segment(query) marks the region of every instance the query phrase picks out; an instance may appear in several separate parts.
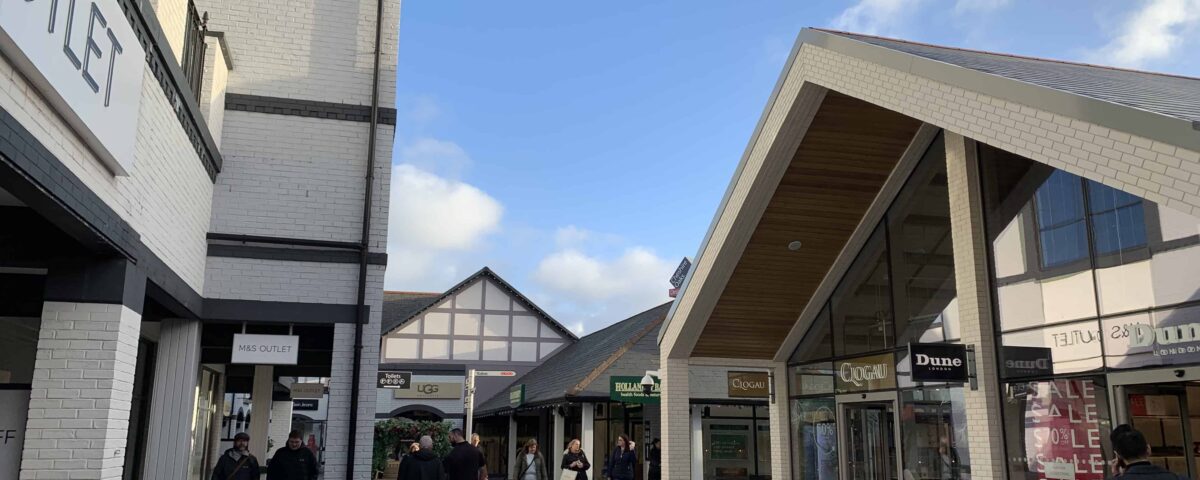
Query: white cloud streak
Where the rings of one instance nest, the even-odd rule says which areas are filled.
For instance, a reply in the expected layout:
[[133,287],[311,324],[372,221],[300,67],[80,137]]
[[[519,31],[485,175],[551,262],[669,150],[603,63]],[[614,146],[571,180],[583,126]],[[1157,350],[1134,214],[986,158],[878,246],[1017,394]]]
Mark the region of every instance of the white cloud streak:
[[630,247],[615,258],[602,258],[574,248],[561,249],[541,259],[533,274],[533,279],[555,303],[555,309],[564,317],[590,332],[667,301],[668,280],[675,266],[645,247]]
[[831,23],[832,28],[840,30],[871,35],[896,35],[899,28],[916,8],[921,0],[860,0],[858,3],[841,12]]
[[1200,26],[1200,0],[1147,0],[1142,3],[1141,7],[1131,13],[1115,36],[1109,43],[1088,55],[1090,62],[1133,68],[1143,68],[1150,63],[1169,59],[1182,51],[1181,47],[1190,34],[1194,34]]

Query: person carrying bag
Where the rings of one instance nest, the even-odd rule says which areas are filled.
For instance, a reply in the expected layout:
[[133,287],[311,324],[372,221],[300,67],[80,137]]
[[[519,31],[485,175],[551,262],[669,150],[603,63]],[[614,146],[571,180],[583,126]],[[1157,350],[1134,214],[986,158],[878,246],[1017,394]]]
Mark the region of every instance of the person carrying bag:
[[569,444],[567,449],[564,453],[560,467],[562,470],[559,480],[588,480],[587,471],[591,465],[581,447],[581,442],[577,439],[573,439]]
[[538,451],[538,445],[536,440],[531,439],[525,443],[524,447],[517,457],[517,467],[514,471],[515,475],[512,480],[549,480],[548,477],[544,459]]

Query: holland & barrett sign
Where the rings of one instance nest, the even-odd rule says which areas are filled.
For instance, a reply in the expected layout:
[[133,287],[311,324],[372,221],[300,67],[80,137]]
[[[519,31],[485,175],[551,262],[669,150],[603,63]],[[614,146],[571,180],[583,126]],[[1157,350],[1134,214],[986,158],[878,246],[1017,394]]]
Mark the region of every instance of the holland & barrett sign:
[[610,379],[610,399],[614,401],[625,403],[644,404],[659,404],[661,400],[661,380],[654,376],[654,384],[651,389],[651,393],[647,396],[641,383],[642,377],[632,376],[612,376]]

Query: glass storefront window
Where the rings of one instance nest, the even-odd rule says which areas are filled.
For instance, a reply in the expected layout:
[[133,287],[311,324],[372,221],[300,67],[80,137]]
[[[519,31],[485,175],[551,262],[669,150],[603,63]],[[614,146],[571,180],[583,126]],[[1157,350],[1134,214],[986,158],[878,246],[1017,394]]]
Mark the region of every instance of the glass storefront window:
[[707,480],[760,479],[770,478],[770,446],[769,423],[766,409],[747,405],[707,405],[702,408],[702,442],[704,446],[703,459],[703,477]]
[[901,393],[901,426],[905,473],[904,478],[918,480],[953,480],[970,478],[970,456],[965,403],[961,387],[946,388],[926,388],[918,390],[908,390]]
[[792,367],[791,388],[792,395],[808,395],[833,394],[835,385],[833,364],[829,362],[824,362]]
[[1098,321],[1086,321],[1004,334],[1001,339],[1004,346],[1047,348],[1052,359],[1051,364],[1054,374],[1073,373],[1100,369],[1104,366],[1102,345],[1103,335]]
[[894,345],[892,308],[887,259],[887,247],[882,224],[874,232],[850,267],[833,294],[830,302],[834,333],[835,350],[838,355],[850,355],[886,349]]
[[829,308],[827,304],[825,306],[813,321],[807,332],[796,349],[791,359],[792,362],[805,362],[832,357],[833,350]]
[[793,399],[791,406],[792,447],[793,463],[796,471],[795,478],[802,480],[838,480],[838,442],[836,404],[833,397]]
[[897,197],[887,215],[889,241],[897,326],[900,346],[909,342],[940,342],[952,337],[946,333],[947,318],[956,318],[956,295],[945,157],[944,142],[940,134],[931,145]]
[[1108,477],[1106,460],[1111,457],[1108,436],[1112,426],[1109,417],[1109,410],[1103,377],[1044,380],[1005,384],[1004,415],[1008,462],[1009,477],[1042,480],[1054,479],[1054,472],[1073,471],[1075,480],[1102,480]]

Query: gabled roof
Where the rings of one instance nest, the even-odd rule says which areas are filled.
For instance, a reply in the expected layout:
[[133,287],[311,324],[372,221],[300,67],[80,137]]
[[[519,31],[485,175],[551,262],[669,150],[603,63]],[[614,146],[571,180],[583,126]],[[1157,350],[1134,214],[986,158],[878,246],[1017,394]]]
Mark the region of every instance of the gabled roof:
[[[525,385],[526,405],[533,405],[569,399],[608,398],[609,378],[614,375],[643,376],[647,370],[657,370],[658,360],[657,335],[671,303],[665,303],[586,336],[549,358],[513,383]],[[480,414],[489,414],[509,409],[507,390],[487,400],[478,407]]]
[[[385,335],[403,326],[416,317],[460,291],[468,287],[481,278],[486,277],[519,302],[528,310],[544,318],[550,325],[563,334],[566,339],[573,341],[579,339],[576,335],[557,321],[489,268],[484,267],[441,294],[429,294],[430,296],[415,298],[404,298],[400,296],[390,300],[385,293],[383,308],[383,321],[381,325],[381,333]],[[410,292],[406,292],[410,295],[421,295]]]
[[941,62],[1037,85],[1191,121],[1200,121],[1200,79],[1191,77],[1048,59],[933,45],[903,40],[821,29],[815,29],[836,35]]

